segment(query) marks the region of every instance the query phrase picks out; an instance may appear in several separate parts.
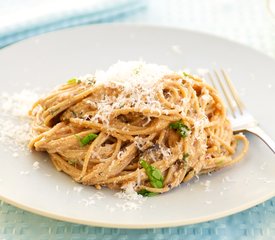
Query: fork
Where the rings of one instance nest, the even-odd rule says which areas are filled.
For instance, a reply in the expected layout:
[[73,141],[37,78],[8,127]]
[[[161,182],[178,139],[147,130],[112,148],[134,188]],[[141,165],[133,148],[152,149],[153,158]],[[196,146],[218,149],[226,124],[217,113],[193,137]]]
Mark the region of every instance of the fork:
[[[220,75],[215,69],[214,72],[215,77],[221,89],[227,103],[230,113],[227,113],[228,117],[232,124],[233,131],[237,133],[238,132],[248,132],[253,134],[260,138],[273,152],[275,155],[275,142],[259,127],[259,123],[257,121],[247,110],[245,106],[241,100],[233,84],[225,70],[222,69]],[[214,77],[208,71],[208,78],[210,79],[211,83],[215,89],[218,89],[214,80]]]

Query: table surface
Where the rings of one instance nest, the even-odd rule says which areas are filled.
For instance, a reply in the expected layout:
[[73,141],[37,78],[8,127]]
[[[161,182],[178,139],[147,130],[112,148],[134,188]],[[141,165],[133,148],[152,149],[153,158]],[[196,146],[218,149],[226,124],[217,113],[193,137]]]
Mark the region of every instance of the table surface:
[[[59,221],[36,215],[22,210],[0,201],[0,240],[17,239],[103,239],[101,240],[118,239],[122,240],[131,239],[138,239],[142,240],[153,239],[159,240],[168,238],[172,240],[185,239],[232,239],[275,239],[275,198],[274,198],[243,212],[224,218],[199,224],[172,228],[137,230],[114,229],[108,228],[93,227]],[[265,1],[251,0],[159,0],[149,0],[146,2],[147,8],[135,13],[127,14],[121,14],[116,17],[105,18],[95,21],[90,20],[89,23],[98,22],[117,22],[146,24],[177,27],[210,33],[216,35],[247,45],[275,58],[275,28],[267,14]],[[12,38],[0,40],[0,45],[4,45],[39,33],[79,24],[75,20],[61,26],[57,24],[49,29],[45,27],[24,33],[18,33]],[[80,24],[86,23],[80,20]]]

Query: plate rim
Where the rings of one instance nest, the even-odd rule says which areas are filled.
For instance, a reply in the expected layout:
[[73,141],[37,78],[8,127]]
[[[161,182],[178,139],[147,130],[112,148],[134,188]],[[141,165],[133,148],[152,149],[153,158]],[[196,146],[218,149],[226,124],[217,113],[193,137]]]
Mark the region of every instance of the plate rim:
[[61,215],[52,213],[39,209],[33,208],[23,204],[18,203],[10,199],[0,195],[0,200],[15,207],[19,208],[34,214],[44,217],[56,220],[63,221],[70,223],[80,224],[95,227],[101,227],[127,229],[141,229],[162,228],[177,227],[184,226],[201,223],[209,221],[213,221],[222,218],[230,216],[244,211],[268,200],[275,196],[275,190],[274,192],[254,201],[249,202],[230,210],[223,211],[214,215],[194,219],[186,221],[171,221],[167,223],[161,223],[139,224],[123,224],[110,223],[95,221],[82,220],[77,218],[65,217]]
[[264,52],[263,52],[258,49],[244,43],[240,42],[236,40],[226,38],[217,34],[204,31],[197,30],[176,26],[167,26],[169,25],[164,26],[157,24],[151,23],[147,24],[143,23],[114,22],[112,23],[104,23],[86,24],[61,28],[50,31],[42,32],[32,36],[28,36],[25,38],[9,44],[2,47],[0,47],[0,52],[9,48],[19,44],[22,44],[28,41],[34,40],[36,38],[42,37],[45,35],[49,35],[61,32],[68,32],[75,29],[88,28],[113,27],[117,27],[140,28],[149,28],[169,30],[176,31],[182,31],[197,35],[203,35],[206,37],[211,37],[223,41],[225,41],[231,44],[237,45],[242,48],[245,48],[270,59],[275,62],[275,57],[273,57]]
[[[4,196],[0,193],[0,200],[6,203],[37,215],[57,220],[73,223],[97,227],[117,228],[128,229],[142,229],[157,228],[174,227],[183,226],[200,223],[208,221],[212,221],[221,218],[242,212],[268,200],[275,196],[275,190],[257,199],[250,201],[232,209],[223,211],[210,216],[208,216],[192,219],[187,221],[183,220],[175,221],[171,221],[164,223],[135,224],[116,223],[112,223],[96,221],[82,220],[78,218],[64,216],[60,214],[56,214],[46,211],[13,201],[12,199]],[[53,35],[60,32],[68,32],[78,28],[86,29],[113,27],[136,28],[136,29],[143,28],[165,31],[177,31],[195,35],[201,35],[208,38],[213,38],[219,41],[223,41],[248,50],[264,57],[275,63],[275,58],[274,58],[259,50],[247,45],[234,40],[230,39],[210,33],[178,27],[170,26],[163,26],[155,24],[133,23],[101,23],[99,24],[83,25],[64,28],[38,34],[10,44],[0,48],[0,54],[8,49],[21,44],[27,44],[34,39],[42,37],[46,35]]]

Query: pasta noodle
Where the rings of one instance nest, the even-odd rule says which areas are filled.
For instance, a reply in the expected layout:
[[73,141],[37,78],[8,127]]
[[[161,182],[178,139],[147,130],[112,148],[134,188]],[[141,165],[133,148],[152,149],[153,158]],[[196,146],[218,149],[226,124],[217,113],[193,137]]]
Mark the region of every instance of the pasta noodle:
[[[99,71],[94,74],[69,80],[66,84],[60,86],[45,97],[38,100],[30,111],[30,115],[33,119],[33,130],[34,136],[29,145],[31,149],[47,152],[57,170],[62,171],[69,175],[76,181],[85,185],[92,185],[99,189],[103,186],[113,189],[121,189],[129,184],[133,185],[136,191],[148,196],[152,193],[164,193],[200,174],[211,172],[233,164],[241,160],[244,156],[248,148],[248,142],[245,136],[240,134],[235,135],[227,118],[225,108],[215,89],[197,77],[184,73],[174,72],[165,67],[141,62],[119,62],[105,72]],[[242,150],[236,151],[238,141],[243,141]]]

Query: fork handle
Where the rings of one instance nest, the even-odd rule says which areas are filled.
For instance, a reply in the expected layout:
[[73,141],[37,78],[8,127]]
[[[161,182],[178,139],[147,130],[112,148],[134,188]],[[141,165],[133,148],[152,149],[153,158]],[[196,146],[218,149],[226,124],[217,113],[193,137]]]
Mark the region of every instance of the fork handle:
[[256,126],[248,128],[247,127],[246,131],[253,134],[257,136],[271,149],[274,154],[275,154],[275,143],[271,138],[271,137],[266,134],[260,127]]

